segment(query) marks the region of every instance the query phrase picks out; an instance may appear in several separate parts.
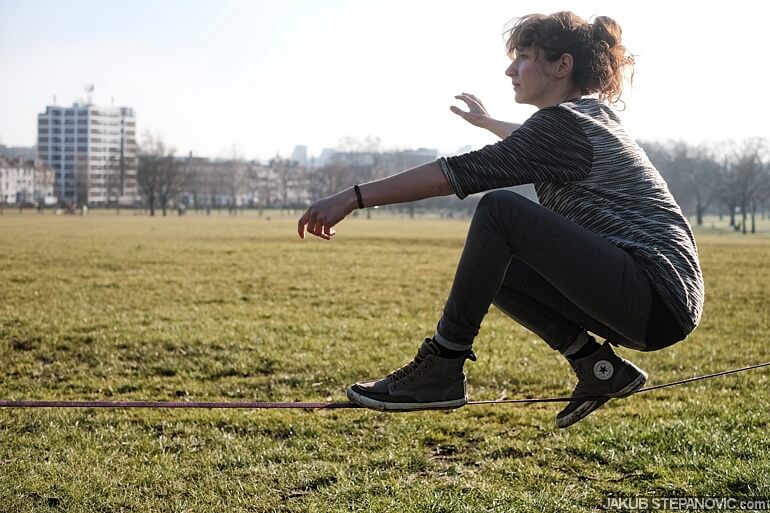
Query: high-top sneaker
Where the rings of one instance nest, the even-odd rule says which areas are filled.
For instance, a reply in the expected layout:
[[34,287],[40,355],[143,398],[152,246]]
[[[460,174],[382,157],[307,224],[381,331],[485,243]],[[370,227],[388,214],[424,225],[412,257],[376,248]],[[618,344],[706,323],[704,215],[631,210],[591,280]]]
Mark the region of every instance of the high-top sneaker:
[[466,359],[476,360],[475,354],[470,350],[459,357],[447,358],[440,356],[441,349],[433,339],[426,338],[414,359],[406,365],[379,380],[353,384],[347,391],[348,398],[353,402],[365,407],[382,411],[406,411],[432,409],[451,409],[461,407],[467,402],[466,381],[463,366]]
[[580,399],[571,402],[556,416],[556,423],[558,427],[565,428],[581,420],[613,397],[621,397],[629,395],[640,389],[646,381],[647,375],[644,371],[632,363],[620,357],[614,352],[610,343],[606,342],[603,346],[590,355],[570,362],[578,378],[578,382],[571,396],[605,396],[600,398]]

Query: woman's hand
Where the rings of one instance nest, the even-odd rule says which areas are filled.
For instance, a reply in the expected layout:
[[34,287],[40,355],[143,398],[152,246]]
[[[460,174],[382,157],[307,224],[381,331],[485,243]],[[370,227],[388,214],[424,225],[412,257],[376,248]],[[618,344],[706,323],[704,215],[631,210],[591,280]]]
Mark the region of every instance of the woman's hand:
[[357,200],[354,192],[351,188],[315,202],[301,217],[298,223],[298,234],[301,239],[305,239],[305,231],[329,241],[335,233],[334,226],[342,220],[351,212],[356,208]]
[[485,129],[504,139],[510,135],[521,126],[520,124],[501,121],[490,117],[487,111],[480,100],[470,93],[464,93],[454,97],[465,103],[469,109],[467,112],[455,106],[450,106],[451,111],[475,126]]
[[487,111],[480,100],[473,95],[465,92],[460,95],[455,96],[455,98],[464,102],[469,110],[465,111],[456,106],[451,106],[450,110],[468,122],[476,126],[483,128],[488,128],[491,119]]

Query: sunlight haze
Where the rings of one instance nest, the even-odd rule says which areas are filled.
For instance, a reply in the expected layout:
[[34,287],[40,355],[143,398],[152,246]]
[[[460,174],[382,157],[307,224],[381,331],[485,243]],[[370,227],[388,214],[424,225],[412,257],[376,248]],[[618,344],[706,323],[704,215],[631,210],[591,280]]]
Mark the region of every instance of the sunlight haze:
[[767,4],[763,2],[702,3],[589,1],[560,2],[358,1],[178,1],[156,2],[0,0],[0,71],[0,143],[11,147],[35,145],[37,115],[54,102],[65,107],[85,97],[84,85],[95,84],[94,104],[134,107],[139,131],[158,134],[179,153],[213,157],[237,155],[250,159],[289,155],[295,145],[305,144],[313,156],[345,137],[379,137],[384,148],[435,148],[447,154],[467,145],[478,147],[494,141],[494,136],[467,124],[449,111],[454,95],[467,90],[482,99],[492,116],[520,123],[534,111],[532,107],[515,105],[510,80],[502,74],[508,64],[501,32],[509,19],[534,12],[571,10],[586,18],[596,15],[612,16],[624,29],[624,43],[638,58],[633,88],[624,95],[627,107],[622,115],[630,133],[638,139],[679,139],[694,143],[769,135],[766,122],[770,115],[766,94],[770,73],[765,63]]

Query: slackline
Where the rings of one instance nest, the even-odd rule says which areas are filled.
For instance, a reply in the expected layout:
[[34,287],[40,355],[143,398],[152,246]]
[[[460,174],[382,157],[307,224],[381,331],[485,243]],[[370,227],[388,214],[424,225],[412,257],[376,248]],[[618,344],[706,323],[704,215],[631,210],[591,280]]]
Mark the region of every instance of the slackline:
[[[0,408],[118,408],[196,409],[325,409],[364,408],[351,402],[209,402],[175,401],[99,401],[77,400],[68,401],[50,400],[0,400]],[[539,398],[508,399],[469,401],[466,405],[526,404],[531,403],[566,402],[578,400],[586,400],[610,398],[615,396],[601,395],[583,395],[567,397]],[[770,361],[759,364],[685,379],[640,389],[631,395],[713,378],[764,367],[770,366]]]

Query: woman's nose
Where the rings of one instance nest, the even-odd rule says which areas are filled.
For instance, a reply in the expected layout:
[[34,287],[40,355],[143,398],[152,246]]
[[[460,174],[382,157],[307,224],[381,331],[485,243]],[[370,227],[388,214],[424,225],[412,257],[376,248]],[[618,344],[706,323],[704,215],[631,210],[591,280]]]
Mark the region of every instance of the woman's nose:
[[505,72],[505,75],[511,77],[515,76],[517,74],[514,63],[511,63],[507,68]]

